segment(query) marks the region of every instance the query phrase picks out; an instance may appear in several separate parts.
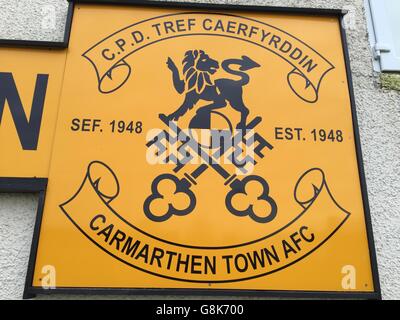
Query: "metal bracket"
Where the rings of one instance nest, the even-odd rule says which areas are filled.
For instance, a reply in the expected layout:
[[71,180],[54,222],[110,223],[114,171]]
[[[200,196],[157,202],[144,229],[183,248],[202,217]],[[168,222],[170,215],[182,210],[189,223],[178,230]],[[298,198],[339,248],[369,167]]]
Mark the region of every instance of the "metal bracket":
[[389,45],[381,43],[376,43],[374,47],[373,48],[374,53],[374,57],[377,61],[380,57],[382,52],[391,52],[391,47]]

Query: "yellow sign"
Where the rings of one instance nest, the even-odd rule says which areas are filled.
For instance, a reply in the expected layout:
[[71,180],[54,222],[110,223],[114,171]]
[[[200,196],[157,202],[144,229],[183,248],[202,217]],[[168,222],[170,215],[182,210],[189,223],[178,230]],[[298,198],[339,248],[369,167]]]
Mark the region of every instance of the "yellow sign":
[[345,53],[339,16],[325,13],[318,16],[280,12],[223,10],[147,6],[131,7],[76,4],[66,65],[48,186],[40,231],[37,237],[37,252],[29,290],[39,293],[42,287],[70,289],[85,288],[138,289],[142,288],[227,290],[304,292],[333,292],[339,294],[379,294],[366,201],[363,197],[364,184],[357,152],[359,147]]
[[66,54],[64,50],[14,48],[2,47],[0,53],[0,178],[48,178],[50,157],[58,111],[59,97],[61,90]]

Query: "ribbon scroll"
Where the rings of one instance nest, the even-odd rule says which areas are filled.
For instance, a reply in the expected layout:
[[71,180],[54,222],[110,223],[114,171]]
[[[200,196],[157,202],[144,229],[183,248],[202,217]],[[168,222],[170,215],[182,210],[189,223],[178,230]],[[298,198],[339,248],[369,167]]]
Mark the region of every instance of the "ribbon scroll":
[[[321,246],[345,223],[350,213],[340,207],[330,192],[323,171],[316,168],[307,171],[299,178],[294,191],[294,198],[302,210],[294,219],[274,232],[254,241],[223,247],[199,247],[176,243],[166,239],[161,239],[137,227],[128,221],[111,204],[118,196],[120,188],[117,176],[110,167],[98,160],[90,163],[82,183],[75,195],[66,202],[60,205],[61,209],[80,231],[101,249],[112,257],[134,268],[153,275],[165,278],[189,282],[208,283],[235,282],[267,275],[283,269],[303,259]],[[232,263],[238,259],[247,259],[246,271]],[[190,269],[182,261],[195,261]],[[297,248],[290,244],[290,239],[296,239]],[[201,271],[193,268],[202,264]]]
[[278,28],[260,21],[235,15],[216,13],[189,12],[161,16],[141,21],[126,27],[105,38],[82,54],[92,65],[97,75],[98,90],[103,93],[110,93],[115,91],[125,84],[134,71],[134,67],[127,62],[127,58],[134,53],[153,44],[171,39],[183,37],[213,36],[230,38],[263,48],[284,60],[289,64],[289,70],[287,76],[288,85],[297,96],[308,103],[314,103],[318,100],[319,90],[324,76],[335,67],[318,52],[294,36]]

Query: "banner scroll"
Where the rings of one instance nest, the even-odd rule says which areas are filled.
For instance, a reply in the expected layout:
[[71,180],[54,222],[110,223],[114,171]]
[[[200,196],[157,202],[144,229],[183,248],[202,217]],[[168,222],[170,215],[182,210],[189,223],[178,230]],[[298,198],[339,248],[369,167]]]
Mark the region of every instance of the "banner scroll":
[[[250,242],[225,247],[211,248],[190,246],[158,238],[128,222],[112,205],[112,201],[118,196],[120,186],[116,175],[110,167],[100,161],[93,161],[89,165],[84,179],[76,194],[60,206],[66,215],[83,234],[107,254],[132,267],[147,273],[165,278],[190,282],[207,283],[236,282],[267,275],[283,269],[303,259],[321,246],[345,223],[350,213],[340,207],[331,194],[322,170],[317,168],[306,171],[299,179],[294,190],[294,198],[303,209],[293,220],[278,230],[261,238]],[[188,270],[181,262],[190,259],[204,260],[204,270]],[[244,270],[234,267],[233,262],[238,259],[245,259],[250,262]],[[289,239],[295,240],[297,248],[290,247]],[[323,229],[318,228],[322,224],[330,226]]]
[[[246,42],[265,49],[289,63],[291,69],[287,75],[288,85],[297,96],[308,103],[315,103],[318,99],[320,86],[326,74],[334,68],[332,64],[315,50],[301,40],[290,34],[271,25],[252,19],[234,15],[213,13],[190,12],[165,15],[138,22],[112,34],[89,49],[83,55],[93,66],[97,74],[98,90],[103,93],[111,93],[117,90],[127,82],[134,70],[134,59],[131,66],[127,60],[132,54],[153,44],[179,37],[192,36],[209,36],[226,37]],[[170,27],[164,31],[163,26],[178,25],[176,29]]]

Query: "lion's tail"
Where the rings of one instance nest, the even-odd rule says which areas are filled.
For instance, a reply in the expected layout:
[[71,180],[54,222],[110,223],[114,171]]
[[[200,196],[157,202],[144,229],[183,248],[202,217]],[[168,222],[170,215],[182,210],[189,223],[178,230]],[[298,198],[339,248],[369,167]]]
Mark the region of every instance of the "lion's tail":
[[[221,67],[222,65],[223,71],[224,70],[229,73],[236,76],[238,76],[242,79],[237,80],[238,84],[242,85],[243,86],[248,84],[250,79],[249,75],[245,72],[244,71],[250,70],[257,67],[260,67],[260,65],[248,57],[243,55],[241,59],[228,59],[223,61]],[[240,65],[239,70],[234,70],[229,67],[232,65]]]

